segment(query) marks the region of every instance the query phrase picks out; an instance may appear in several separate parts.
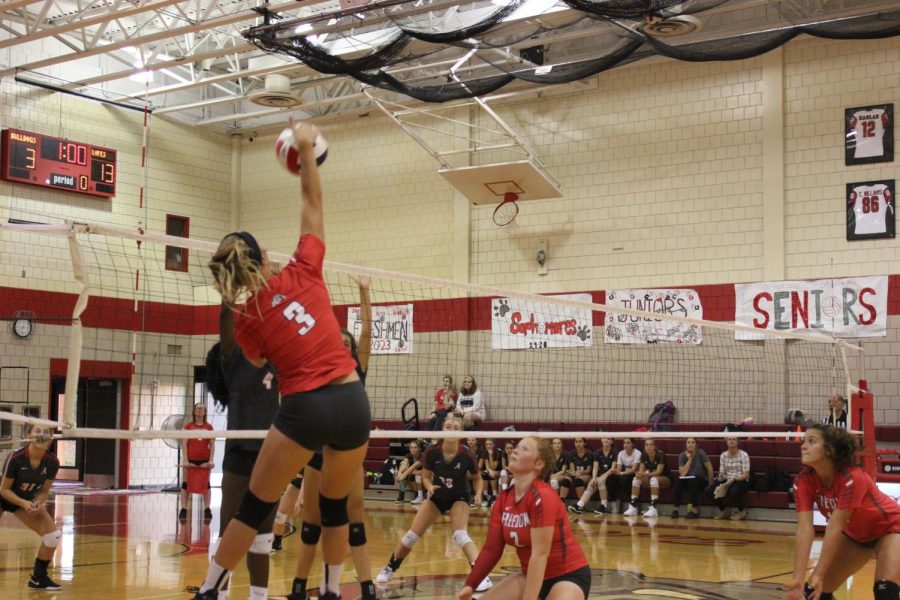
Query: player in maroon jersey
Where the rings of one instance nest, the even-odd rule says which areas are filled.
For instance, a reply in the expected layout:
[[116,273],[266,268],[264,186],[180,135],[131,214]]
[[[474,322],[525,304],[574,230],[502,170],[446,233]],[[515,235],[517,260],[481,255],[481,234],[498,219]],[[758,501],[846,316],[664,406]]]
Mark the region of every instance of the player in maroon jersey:
[[45,508],[51,486],[59,468],[59,460],[48,450],[52,440],[52,432],[49,427],[41,425],[28,425],[25,432],[31,437],[28,445],[12,453],[6,463],[0,488],[0,517],[4,511],[12,513],[27,527],[42,537],[42,542],[35,559],[33,572],[27,584],[30,589],[59,590],[61,586],[49,578],[47,569],[61,538],[54,521]]
[[[784,600],[831,600],[835,590],[873,558],[875,562],[874,600],[899,600],[900,594],[900,506],[876,487],[874,481],[861,469],[854,465],[854,455],[857,448],[855,438],[845,430],[828,425],[814,424],[807,429],[801,449],[802,462],[805,467],[795,479],[795,498],[798,520],[793,577]],[[828,520],[825,536],[818,562],[804,586],[811,546],[815,536],[812,517],[813,502]]]
[[566,508],[559,496],[546,481],[555,463],[553,451],[547,442],[533,437],[526,437],[519,442],[510,458],[510,468],[515,481],[508,490],[502,492],[494,507],[485,543],[463,588],[457,596],[458,600],[469,600],[474,592],[473,584],[488,574],[502,556],[506,544],[515,548],[523,570],[506,578],[480,598],[486,600],[512,598],[527,600],[551,598],[555,600],[585,600],[590,592],[591,574],[586,557],[574,536],[568,520]]
[[[475,504],[480,505],[483,485],[476,459],[468,448],[460,444],[461,434],[457,438],[448,432],[462,432],[462,420],[451,414],[444,421],[443,430],[447,436],[426,450],[423,462],[422,483],[427,493],[427,500],[421,504],[410,528],[398,544],[387,565],[383,567],[376,578],[376,583],[388,583],[413,547],[440,515],[449,513],[453,540],[466,556],[470,563],[474,563],[478,551],[467,531],[470,504],[469,481],[473,481],[475,489]],[[479,578],[479,591],[486,590],[492,585],[488,577]]]
[[317,449],[322,448],[324,462],[319,499],[325,569],[320,599],[339,598],[340,577],[348,547],[348,494],[357,478],[366,452],[371,425],[368,397],[356,371],[357,364],[345,346],[322,273],[325,249],[321,182],[312,146],[319,130],[309,123],[291,123],[299,150],[301,181],[300,239],[289,264],[279,272],[251,234],[241,231],[225,236],[209,264],[216,288],[230,305],[249,294],[236,317],[236,338],[248,361],[260,368],[270,361],[277,370],[282,398],[279,410],[262,446],[249,486],[237,514],[229,523],[196,600],[216,599],[232,570],[254,542],[259,525],[274,511],[286,485],[309,461]]

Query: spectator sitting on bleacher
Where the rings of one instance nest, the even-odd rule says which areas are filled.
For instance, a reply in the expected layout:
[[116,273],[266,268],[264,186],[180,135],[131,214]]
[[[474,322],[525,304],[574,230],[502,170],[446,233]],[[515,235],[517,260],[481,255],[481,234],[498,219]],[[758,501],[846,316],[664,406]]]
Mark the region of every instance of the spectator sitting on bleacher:
[[727,450],[720,455],[720,468],[718,477],[709,488],[713,495],[719,510],[714,519],[723,519],[726,515],[728,502],[731,501],[737,509],[731,516],[731,520],[743,520],[747,515],[743,501],[743,496],[749,489],[750,465],[750,459],[748,454],[738,446],[738,439],[734,437],[726,438]]
[[443,423],[447,415],[454,410],[458,395],[453,386],[453,377],[448,374],[443,376],[442,381],[442,387],[435,393],[434,402],[434,409],[428,418],[428,429],[432,431],[441,431],[443,428]]
[[411,489],[416,492],[416,496],[411,502],[411,504],[421,504],[424,500],[421,482],[422,460],[422,455],[420,442],[414,440],[409,443],[409,452],[402,460],[399,466],[396,479],[399,490],[398,498],[394,503],[401,503],[405,502],[405,494],[407,489]]
[[475,427],[486,418],[486,414],[482,391],[478,389],[477,383],[471,375],[464,378],[456,406],[456,412],[462,417],[464,429],[469,430]]
[[512,482],[513,478],[509,469],[509,461],[512,453],[515,447],[513,440],[507,440],[504,445],[504,449],[501,455],[501,462],[500,483],[501,491],[506,490]]
[[620,478],[618,487],[621,495],[617,497],[617,501],[623,501],[628,502],[629,498],[629,493],[632,487],[633,480],[641,462],[641,452],[634,447],[634,442],[632,438],[623,438],[623,449],[619,452],[615,466],[615,470],[613,474]]
[[484,492],[481,506],[485,508],[491,506],[499,491],[498,487],[502,465],[502,459],[503,453],[500,449],[495,447],[494,441],[490,439],[486,439],[484,443],[484,448],[476,454],[476,458],[484,485]]
[[[574,440],[575,450],[569,454],[569,476],[576,493],[576,497],[580,498],[591,479],[592,474],[595,463],[593,453],[586,445],[584,437],[576,437]],[[562,498],[565,503],[566,498],[564,495]]]
[[828,400],[828,414],[823,420],[823,424],[828,425],[832,425],[843,429],[847,429],[847,402],[845,398],[839,395],[833,395]]
[[613,474],[614,467],[617,457],[612,438],[601,438],[601,448],[594,452],[592,477],[586,489],[576,504],[568,507],[569,511],[579,514],[583,513],[585,505],[599,488],[601,504],[594,512],[601,515],[608,513],[608,488],[612,487],[615,495],[619,478]]
[[698,447],[696,439],[690,436],[685,443],[685,450],[680,453],[678,463],[678,476],[675,483],[672,518],[678,518],[681,501],[684,491],[688,492],[689,503],[686,518],[693,519],[699,518],[699,496],[713,478],[713,469],[710,459],[704,450]]
[[638,512],[638,498],[642,487],[650,488],[651,506],[641,515],[647,518],[654,518],[658,516],[657,506],[660,489],[668,488],[671,484],[671,478],[669,474],[664,452],[656,449],[654,439],[647,438],[644,442],[645,451],[640,460],[640,465],[632,481],[630,507],[625,511],[624,516],[635,516]]
[[554,453],[555,459],[555,463],[551,471],[550,480],[550,484],[553,489],[559,490],[561,486],[561,482],[565,477],[568,469],[567,456],[563,448],[563,441],[559,438],[554,438],[551,442],[551,447]]

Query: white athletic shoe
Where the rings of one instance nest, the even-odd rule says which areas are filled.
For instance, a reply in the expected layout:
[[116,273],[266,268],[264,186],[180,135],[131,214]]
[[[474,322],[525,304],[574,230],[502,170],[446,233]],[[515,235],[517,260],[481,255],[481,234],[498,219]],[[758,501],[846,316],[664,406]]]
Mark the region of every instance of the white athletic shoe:
[[421,496],[417,496],[417,497],[413,499],[410,503],[412,505],[418,505],[423,503],[425,499]]
[[388,565],[385,565],[379,572],[375,580],[376,583],[388,583],[392,579],[394,572]]
[[631,503],[625,512],[624,511],[624,516],[635,516],[638,514],[638,510],[636,506],[632,504]]
[[486,576],[477,587],[474,592],[484,592],[492,588],[493,586],[492,582],[489,576]]
[[649,519],[658,517],[658,512],[656,507],[652,506],[651,506],[643,513],[643,517]]

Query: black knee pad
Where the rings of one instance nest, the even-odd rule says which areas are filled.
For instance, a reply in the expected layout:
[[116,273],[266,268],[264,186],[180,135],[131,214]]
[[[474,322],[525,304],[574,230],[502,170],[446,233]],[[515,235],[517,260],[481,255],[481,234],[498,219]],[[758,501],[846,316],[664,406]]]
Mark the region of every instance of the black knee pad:
[[244,495],[240,506],[234,518],[255,530],[258,530],[262,524],[277,506],[279,502],[266,502],[258,498],[249,489]]
[[900,599],[900,585],[895,582],[887,580],[877,580],[873,586],[874,598],[876,600],[896,600]]
[[574,487],[578,488],[582,487],[586,487],[587,483],[581,478],[577,477],[573,479],[573,483]]
[[318,543],[321,533],[321,526],[309,523],[304,521],[301,526],[300,537],[303,544],[314,546]]
[[181,489],[183,490],[187,490],[187,482],[185,481],[184,480],[181,484]]
[[319,503],[321,519],[321,523],[323,527],[339,527],[349,523],[349,519],[347,507],[348,500],[347,496],[337,499],[326,497],[320,494],[319,497]]
[[364,546],[367,541],[364,523],[351,523],[349,529],[349,545],[352,547]]

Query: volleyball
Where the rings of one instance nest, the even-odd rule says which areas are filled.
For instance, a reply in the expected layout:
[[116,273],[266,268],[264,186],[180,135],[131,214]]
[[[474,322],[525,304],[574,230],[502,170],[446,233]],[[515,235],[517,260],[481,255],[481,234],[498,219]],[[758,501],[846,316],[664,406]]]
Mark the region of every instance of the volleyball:
[[[281,133],[276,141],[275,149],[277,157],[281,165],[292,174],[299,175],[301,171],[299,161],[299,148],[296,142],[292,127],[286,127]],[[328,145],[323,135],[319,132],[314,143],[313,150],[317,165],[322,165],[327,158],[328,150]]]

